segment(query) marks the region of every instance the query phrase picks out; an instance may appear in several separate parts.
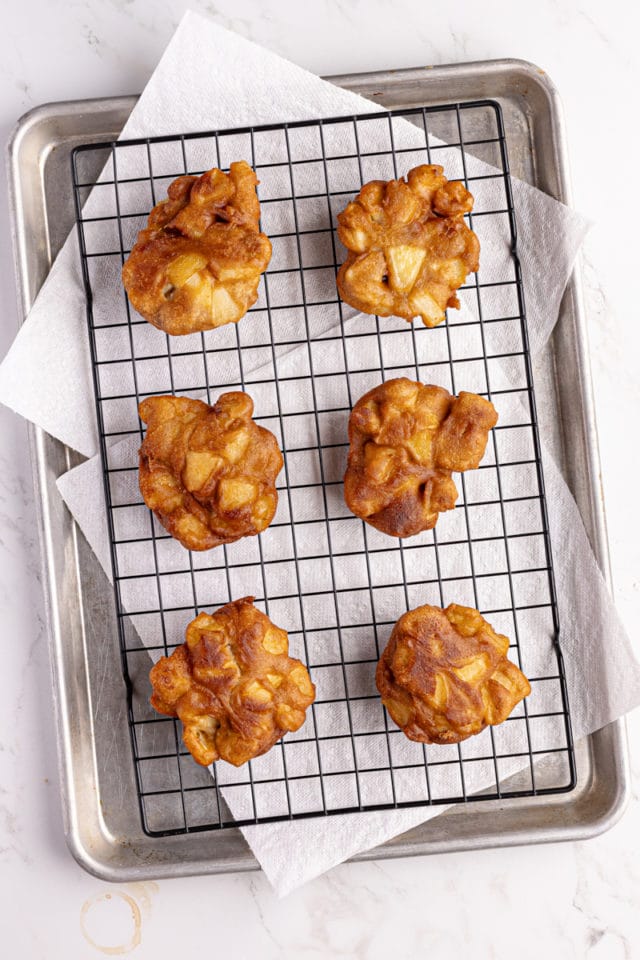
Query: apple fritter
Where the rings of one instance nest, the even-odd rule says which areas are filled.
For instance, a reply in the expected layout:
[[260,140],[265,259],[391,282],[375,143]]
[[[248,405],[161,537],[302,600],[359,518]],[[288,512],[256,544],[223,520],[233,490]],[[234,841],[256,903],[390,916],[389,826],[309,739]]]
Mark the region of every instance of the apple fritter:
[[464,222],[464,215],[473,209],[473,197],[460,181],[448,181],[440,165],[420,165],[409,172],[406,179],[365,183],[356,198],[338,216],[338,236],[349,252],[337,275],[338,290],[343,300],[360,311],[381,316],[398,316],[410,321],[419,316],[427,327],[432,327],[444,321],[446,307],[460,307],[456,293],[470,272],[478,271],[480,245],[477,237]]
[[376,683],[384,705],[394,721],[411,740],[427,743],[457,743],[483,730],[486,726],[502,723],[520,701],[530,693],[530,684],[520,669],[507,658],[509,639],[497,633],[478,611],[451,603],[445,610],[426,604],[404,614],[397,622],[377,666]]
[[190,398],[171,396],[152,396],[141,402],[139,409],[140,417],[148,426],[139,454],[139,484],[144,501],[171,535],[190,550],[205,550],[259,533],[268,527],[275,515],[278,499],[275,482],[284,462],[275,435],[252,421],[253,402],[250,396],[240,391],[222,394],[213,406]]
[[288,655],[288,634],[254,606],[251,596],[227,604],[213,614],[200,613],[186,628],[186,641],[168,657],[163,657],[150,671],[152,690],[151,704],[160,713],[179,718],[182,722],[184,743],[197,763],[207,766],[220,758],[237,766],[265,753],[286,733],[300,728],[304,722],[306,710],[315,699],[315,687],[303,662]]
[[344,483],[345,503],[354,514],[390,536],[409,537],[434,527],[440,512],[454,509],[458,494],[451,472],[477,468],[484,454],[489,431],[497,422],[497,412],[489,401],[473,393],[461,392],[457,398],[441,387],[421,384],[402,377],[381,384],[361,397],[352,410],[349,421],[349,451]]
[[150,213],[147,227],[141,231],[122,271],[123,282],[132,306],[153,325],[169,334],[178,335],[207,330],[239,320],[256,301],[260,276],[270,262],[271,242],[259,229],[259,203],[255,189],[258,181],[252,168],[244,161],[232,163],[228,174],[215,168],[199,176],[181,176],[169,186],[167,199],[158,203]]

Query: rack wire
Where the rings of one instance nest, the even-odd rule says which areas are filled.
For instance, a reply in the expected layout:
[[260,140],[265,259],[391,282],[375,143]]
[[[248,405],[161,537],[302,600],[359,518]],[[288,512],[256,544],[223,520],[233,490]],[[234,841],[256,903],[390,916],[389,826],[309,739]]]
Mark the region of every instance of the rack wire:
[[[514,209],[502,114],[494,101],[475,102],[206,133],[81,145],[72,154],[73,186],[88,320],[122,665],[143,830],[155,836],[338,813],[561,793],[575,785],[575,765],[563,664]],[[149,660],[172,652],[193,616],[248,594],[290,635],[291,653],[307,662],[318,693],[305,725],[266,754],[237,770],[219,761],[210,772],[197,766],[181,743],[179,721],[156,714],[149,705]],[[257,303],[237,326],[171,339],[145,322],[129,305],[118,274],[148,213],[175,177],[231,163],[246,158],[258,173],[263,228],[274,246]],[[201,554],[190,553],[170,538],[142,502],[137,485],[137,448],[144,432],[136,407],[148,394],[179,393],[213,400],[228,389],[244,389],[254,397],[256,420],[275,432],[284,454],[278,514],[264,534]],[[369,179],[397,177],[422,162],[441,162],[449,179],[462,179],[477,199],[468,223],[481,236],[481,270],[459,291],[464,309],[433,330],[392,318],[353,316],[337,295],[334,278],[344,254],[335,232],[335,216]],[[403,375],[452,390],[469,389],[491,399],[501,415],[480,468],[456,479],[460,503],[430,531],[404,541],[384,536],[348,513],[341,496],[348,414],[359,396],[382,380]],[[383,711],[373,680],[378,657],[398,616],[421,603],[474,605],[512,641],[510,655],[529,677],[533,691],[505,723],[457,746],[422,745],[409,742]],[[483,244],[492,231],[504,242]]]

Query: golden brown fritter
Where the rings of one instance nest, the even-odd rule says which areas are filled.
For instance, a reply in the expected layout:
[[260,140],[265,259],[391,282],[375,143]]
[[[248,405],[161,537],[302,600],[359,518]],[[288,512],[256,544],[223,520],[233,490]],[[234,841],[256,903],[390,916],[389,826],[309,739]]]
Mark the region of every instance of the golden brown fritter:
[[140,489],[145,502],[172,536],[190,550],[204,550],[259,533],[271,524],[278,502],[275,480],[283,465],[283,459],[275,435],[252,421],[253,400],[243,392],[230,392],[220,396],[213,407],[199,400],[172,396],[153,396],[144,400],[139,407],[140,417],[148,426],[139,454],[139,475]]
[[271,255],[271,245],[267,236],[259,231],[259,204],[255,188],[258,181],[252,168],[244,161],[232,163],[228,175],[215,167],[201,176],[181,176],[169,186],[167,199],[157,204],[150,213],[147,228],[141,231],[122,272],[124,286],[134,308],[153,325],[169,334],[178,335],[211,329],[240,319],[256,301],[260,275],[267,268]]
[[345,503],[354,514],[378,529],[392,536],[409,537],[435,526],[440,512],[454,508],[458,493],[451,476],[452,472],[477,468],[485,451],[489,431],[497,422],[497,414],[491,402],[473,393],[461,392],[457,398],[443,388],[399,378],[384,383],[365,394],[355,405],[349,419],[349,456],[344,481]]
[[502,723],[520,701],[530,693],[530,684],[520,669],[507,658],[509,639],[495,632],[489,623],[474,609],[452,604],[444,609],[426,604],[404,614],[397,622],[377,666],[376,683],[384,705],[394,721],[411,740],[427,743],[456,743],[478,733],[487,726]]
[[419,315],[427,327],[434,327],[445,319],[445,307],[460,307],[456,292],[465,281],[467,274],[478,270],[480,245],[477,237],[466,225],[463,215],[473,208],[473,197],[460,181],[447,181],[440,165],[421,165],[411,170],[405,179],[369,182],[338,216],[338,236],[348,251],[347,259],[339,270],[337,280],[338,290],[343,300],[360,311],[381,316],[399,316],[411,321]]
[[205,766],[221,758],[237,766],[268,751],[285,733],[299,729],[305,719],[305,712],[315,698],[315,688],[303,663],[288,656],[288,636],[285,630],[275,626],[267,616],[254,607],[252,596],[226,604],[213,615],[201,613],[186,628],[186,641],[168,657],[164,657],[151,669],[150,678],[153,690],[151,704],[160,713],[179,718],[183,724],[183,740],[196,762]]

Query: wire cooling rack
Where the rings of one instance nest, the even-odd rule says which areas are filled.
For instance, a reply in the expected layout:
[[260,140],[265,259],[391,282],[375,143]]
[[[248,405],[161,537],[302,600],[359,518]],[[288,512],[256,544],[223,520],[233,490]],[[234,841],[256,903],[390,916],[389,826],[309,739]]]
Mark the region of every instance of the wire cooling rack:
[[[492,100],[317,121],[80,146],[72,154],[72,172],[90,339],[124,677],[143,830],[162,835],[326,814],[564,792],[575,784],[575,772],[556,601],[512,194],[501,110]],[[179,721],[157,715],[149,705],[149,653],[155,660],[183,641],[186,624],[202,609],[210,610],[248,593],[290,635],[291,653],[307,662],[318,693],[304,726],[263,756],[237,770],[219,761],[210,772],[197,766],[181,743]],[[169,339],[132,310],[120,282],[120,269],[150,210],[175,177],[246,158],[258,174],[263,229],[273,241],[273,259],[262,281],[258,303],[237,326]],[[284,454],[278,513],[265,533],[203,554],[189,553],[170,538],[143,504],[137,485],[137,449],[143,435],[137,404],[150,394],[179,393],[213,400],[227,389],[244,389],[254,397],[256,420],[275,432]],[[336,295],[335,274],[345,255],[335,232],[335,216],[369,179],[397,177],[423,162],[441,162],[449,179],[463,179],[477,200],[468,221],[482,241],[481,269],[460,292],[462,308],[433,330],[397,319],[355,315]],[[359,395],[396,375],[478,393],[491,399],[501,415],[480,468],[456,478],[460,501],[433,530],[404,541],[384,536],[351,515],[341,499],[348,415]],[[510,654],[531,680],[532,692],[505,723],[457,746],[422,745],[408,741],[383,710],[374,683],[375,665],[398,616],[421,603],[474,605],[512,640]]]

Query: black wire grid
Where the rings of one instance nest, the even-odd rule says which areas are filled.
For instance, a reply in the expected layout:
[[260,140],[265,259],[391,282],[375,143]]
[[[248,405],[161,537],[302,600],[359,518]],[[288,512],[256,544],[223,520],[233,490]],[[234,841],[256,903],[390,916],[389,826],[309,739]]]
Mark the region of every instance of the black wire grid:
[[[558,620],[513,203],[500,105],[480,101],[362,116],[77,147],[71,160],[92,356],[124,679],[143,828],[151,836],[326,814],[564,792],[576,783]],[[203,608],[209,611],[248,593],[290,635],[291,653],[307,662],[318,693],[305,724],[266,755],[237,770],[219,762],[211,774],[194,763],[182,744],[179,721],[157,715],[149,705],[149,652],[157,659],[183,641],[186,624]],[[275,251],[256,305],[238,325],[172,339],[151,327],[130,308],[118,274],[150,210],[174,177],[228,164],[246,158],[257,171],[263,224]],[[184,393],[213,400],[226,389],[245,389],[255,398],[255,417],[278,436],[285,458],[277,517],[262,535],[197,555],[187,552],[167,535],[143,504],[137,486],[137,448],[144,432],[136,407],[147,394]],[[354,317],[335,292],[335,273],[345,254],[335,234],[335,216],[369,179],[396,177],[421,162],[442,162],[449,179],[463,179],[477,200],[468,222],[482,239],[481,269],[459,293],[467,311],[449,311],[447,321],[435,330],[391,318]],[[402,541],[382,535],[348,513],[342,498],[348,413],[360,395],[386,378],[402,376],[488,396],[501,414],[480,469],[457,477],[460,501],[430,532]],[[531,680],[532,693],[505,723],[455,747],[408,742],[383,710],[374,683],[375,665],[398,615],[424,602],[458,602],[479,608],[512,642],[510,654]],[[482,237],[492,224],[506,235],[505,258],[494,264]],[[107,163],[99,181],[90,172]],[[408,121],[414,139],[405,146]]]

